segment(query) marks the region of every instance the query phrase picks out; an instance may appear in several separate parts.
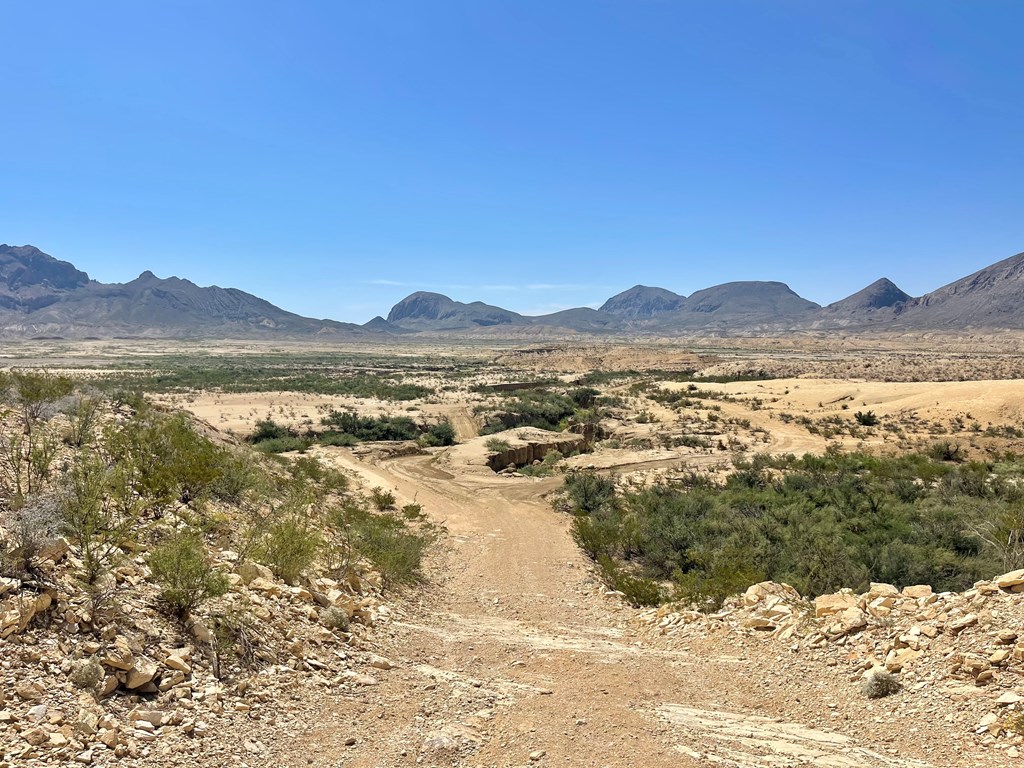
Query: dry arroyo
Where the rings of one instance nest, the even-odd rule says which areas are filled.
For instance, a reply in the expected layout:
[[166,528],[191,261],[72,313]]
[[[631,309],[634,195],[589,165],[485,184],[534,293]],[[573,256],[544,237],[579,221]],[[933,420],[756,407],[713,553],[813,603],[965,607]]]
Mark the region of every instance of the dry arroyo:
[[984,751],[960,726],[950,727],[946,705],[907,694],[874,701],[864,698],[845,671],[810,661],[802,671],[786,644],[754,636],[711,631],[682,646],[659,645],[634,633],[636,611],[605,594],[568,534],[567,521],[542,498],[558,481],[519,480],[478,473],[450,472],[434,455],[363,462],[344,449],[327,449],[323,455],[371,483],[394,490],[401,500],[417,500],[450,530],[448,551],[434,563],[431,588],[405,619],[380,628],[378,651],[396,664],[351,698],[326,697],[318,716],[274,743],[274,763],[285,766],[516,765],[627,766],[813,766],[874,768],[1006,765],[1007,754]]

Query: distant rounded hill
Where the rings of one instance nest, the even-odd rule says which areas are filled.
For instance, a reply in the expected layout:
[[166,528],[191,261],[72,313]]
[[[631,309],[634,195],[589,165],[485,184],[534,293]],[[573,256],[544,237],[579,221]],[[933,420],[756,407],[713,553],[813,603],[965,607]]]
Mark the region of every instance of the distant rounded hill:
[[485,327],[497,325],[528,324],[524,317],[516,313],[479,302],[475,302],[467,304],[455,301],[441,294],[429,292],[417,292],[408,296],[393,307],[387,317],[387,322],[404,327],[427,326],[434,330],[461,329],[469,327]]
[[685,301],[685,297],[663,288],[638,285],[610,298],[600,307],[599,311],[625,318],[650,318],[657,314],[674,311]]

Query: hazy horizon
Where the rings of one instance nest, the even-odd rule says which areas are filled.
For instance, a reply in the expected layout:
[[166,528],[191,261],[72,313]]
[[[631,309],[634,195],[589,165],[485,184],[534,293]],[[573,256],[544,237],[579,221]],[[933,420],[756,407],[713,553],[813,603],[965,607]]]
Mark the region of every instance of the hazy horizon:
[[0,127],[6,181],[0,196],[0,242],[34,245],[106,282],[127,282],[143,271],[245,290],[298,314],[363,323],[417,289],[532,314],[596,305],[639,282],[684,294],[733,280],[777,280],[824,306],[886,276],[915,297],[1024,250],[1024,201],[1018,191],[1024,160],[1024,82],[1018,76],[1016,36],[1024,11],[1018,3],[909,2],[900,4],[784,2],[660,3],[398,2],[387,6],[307,2],[283,6],[261,2],[82,5],[70,2],[4,8],[7,76],[0,85],[9,116]]

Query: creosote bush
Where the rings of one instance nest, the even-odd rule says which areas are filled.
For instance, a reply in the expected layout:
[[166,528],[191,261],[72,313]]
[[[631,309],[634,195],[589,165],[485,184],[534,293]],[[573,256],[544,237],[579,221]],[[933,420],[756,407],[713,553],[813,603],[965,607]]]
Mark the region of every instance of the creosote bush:
[[223,595],[228,591],[229,585],[226,575],[213,569],[207,557],[201,536],[197,532],[186,531],[173,534],[163,543],[154,549],[148,560],[153,579],[161,588],[161,599],[174,615],[186,617],[205,600]]
[[343,532],[355,553],[371,562],[382,578],[382,588],[387,589],[395,585],[404,585],[419,582],[422,577],[422,560],[428,548],[437,539],[437,531],[431,526],[426,524],[414,527],[397,515],[388,513],[374,513],[357,504],[350,504],[333,511],[330,517],[330,523],[335,530]]
[[312,526],[308,518],[297,514],[287,514],[271,524],[266,531],[256,549],[256,559],[270,568],[280,578],[290,584],[294,584],[298,579],[314,562],[323,544],[323,538]]

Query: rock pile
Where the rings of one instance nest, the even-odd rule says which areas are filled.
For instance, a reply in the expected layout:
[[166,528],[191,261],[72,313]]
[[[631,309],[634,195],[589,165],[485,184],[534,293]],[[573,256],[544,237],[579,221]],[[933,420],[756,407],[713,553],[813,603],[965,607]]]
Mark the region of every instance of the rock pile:
[[981,583],[962,593],[935,593],[927,584],[902,588],[874,582],[863,595],[847,590],[807,600],[789,585],[768,582],[752,585],[744,594],[728,600],[720,611],[710,614],[668,606],[650,610],[638,615],[639,630],[648,637],[686,638],[716,628],[765,636],[785,643],[790,652],[847,669],[853,685],[882,670],[895,675],[908,695],[925,695],[928,688],[956,700],[973,712],[973,735],[984,744],[1004,750],[1009,758],[1024,755],[1024,570],[1017,570]]
[[327,686],[338,694],[377,684],[377,676],[395,666],[388,659],[358,649],[365,644],[368,627],[391,619],[394,610],[379,599],[379,579],[374,572],[350,570],[344,582],[318,577],[292,587],[276,579],[270,570],[227,551],[216,552],[216,566],[227,573],[232,591],[207,605],[184,626],[156,611],[156,587],[146,580],[144,557],[125,562],[113,571],[103,591],[89,595],[72,578],[76,563],[65,541],[48,546],[47,559],[38,561],[39,578],[32,582],[0,578],[0,768],[52,765],[108,765],[124,759],[147,759],[146,764],[179,764],[184,755],[222,751],[227,758],[249,758],[258,766],[267,745],[237,735],[254,733],[257,723],[288,722],[288,703],[300,683]]

